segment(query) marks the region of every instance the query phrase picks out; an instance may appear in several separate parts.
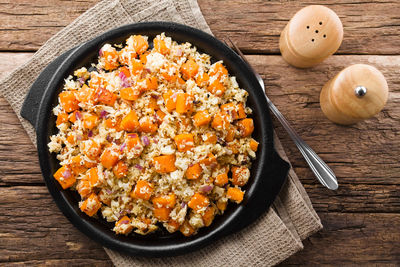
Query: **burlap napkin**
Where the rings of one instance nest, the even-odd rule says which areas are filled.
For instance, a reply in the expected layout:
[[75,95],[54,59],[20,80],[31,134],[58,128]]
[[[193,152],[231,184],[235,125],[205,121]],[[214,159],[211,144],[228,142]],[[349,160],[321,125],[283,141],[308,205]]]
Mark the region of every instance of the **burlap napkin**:
[[[302,240],[322,228],[320,220],[315,212],[307,195],[296,174],[291,169],[287,182],[272,208],[255,223],[238,233],[231,235],[197,252],[177,257],[152,259],[133,257],[108,249],[104,249],[116,266],[147,266],[151,264],[162,266],[246,266],[267,266],[277,264],[303,248]],[[71,48],[96,36],[110,29],[126,24],[143,21],[172,21],[189,25],[210,33],[212,33],[201,13],[196,0],[108,0],[100,2],[46,42],[29,61],[0,82],[0,92],[8,100],[34,144],[36,144],[34,128],[20,116],[21,105],[28,90],[43,68],[59,55]],[[276,137],[276,146],[281,155],[287,159],[280,143]]]

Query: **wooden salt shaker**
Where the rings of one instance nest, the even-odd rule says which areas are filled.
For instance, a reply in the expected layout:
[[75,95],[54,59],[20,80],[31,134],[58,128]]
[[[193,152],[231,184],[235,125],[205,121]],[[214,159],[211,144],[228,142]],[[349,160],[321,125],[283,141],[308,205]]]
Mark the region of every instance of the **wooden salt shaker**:
[[320,96],[320,103],[323,113],[332,121],[336,123],[346,125],[355,123],[364,119],[370,118],[382,110],[386,103],[388,98],[388,85],[382,73],[373,66],[362,64],[355,64],[344,69],[323,86]]
[[313,66],[321,62],[337,51],[341,44],[343,37],[343,27],[339,18],[335,12],[325,6],[317,5],[310,5],[297,12],[292,18],[281,33],[279,45],[282,56],[288,63],[296,67],[305,68]]

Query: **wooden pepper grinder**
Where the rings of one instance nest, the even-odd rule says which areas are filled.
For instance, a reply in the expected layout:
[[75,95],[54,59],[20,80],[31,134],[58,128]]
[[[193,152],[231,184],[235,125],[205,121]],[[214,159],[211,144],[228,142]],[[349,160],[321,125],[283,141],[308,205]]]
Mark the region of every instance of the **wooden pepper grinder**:
[[343,39],[343,26],[339,18],[335,12],[325,6],[317,5],[310,5],[297,12],[292,18],[281,33],[279,45],[282,56],[288,63],[296,67],[305,68],[313,66],[321,62],[337,51],[340,46]]
[[320,103],[323,113],[333,122],[346,125],[355,123],[364,119],[370,118],[382,110],[386,103],[388,98],[388,85],[382,73],[373,66],[362,64],[355,64],[344,69],[323,86],[320,96]]

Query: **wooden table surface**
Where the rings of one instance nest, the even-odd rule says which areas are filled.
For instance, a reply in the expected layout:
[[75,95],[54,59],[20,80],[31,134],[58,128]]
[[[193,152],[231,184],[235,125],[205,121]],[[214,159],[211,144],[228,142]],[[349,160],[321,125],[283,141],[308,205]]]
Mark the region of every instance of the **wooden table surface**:
[[[206,20],[217,37],[221,38],[229,36],[249,55],[249,59],[265,80],[269,96],[298,132],[333,169],[337,175],[340,186],[336,192],[328,191],[317,182],[301,155],[282,128],[275,122],[276,128],[293,166],[305,188],[324,226],[323,230],[304,241],[305,249],[287,260],[281,265],[315,265],[319,264],[336,265],[400,265],[400,28],[400,1],[377,1],[367,0],[319,1],[337,12],[344,25],[344,40],[338,52],[320,65],[306,70],[296,69],[287,65],[279,55],[278,41],[280,32],[297,10],[309,4],[316,4],[311,1],[226,1],[198,0]],[[6,100],[0,96],[0,265],[28,264],[111,266],[111,262],[100,246],[77,231],[61,213],[53,202],[42,179],[35,149]],[[45,41],[97,2],[96,0],[81,0],[73,2],[60,0],[2,0],[0,6],[0,77],[4,77],[16,67],[26,62]],[[345,67],[356,63],[372,64],[382,71],[388,82],[390,92],[388,103],[383,111],[373,118],[349,127],[338,126],[327,120],[322,113],[319,104],[319,92],[324,83]]]

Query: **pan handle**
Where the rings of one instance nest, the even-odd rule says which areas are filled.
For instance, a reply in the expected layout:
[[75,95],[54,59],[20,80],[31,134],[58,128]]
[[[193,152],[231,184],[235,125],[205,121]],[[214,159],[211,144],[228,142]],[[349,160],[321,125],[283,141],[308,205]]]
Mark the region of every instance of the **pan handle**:
[[[267,166],[266,174],[267,172],[269,177],[264,177],[260,182],[254,192],[251,193],[251,197],[245,202],[243,207],[243,212],[240,216],[240,220],[226,231],[224,231],[223,235],[227,235],[232,233],[237,232],[243,229],[258,219],[263,213],[267,212],[274,201],[276,196],[278,195],[281,189],[287,178],[288,173],[290,169],[290,164],[284,160],[274,151],[271,156],[268,160],[272,163]],[[274,177],[275,181],[272,183],[266,179]]]
[[65,60],[74,52],[76,48],[74,48],[64,53],[51,62],[40,74],[30,88],[25,98],[21,109],[20,114],[23,118],[29,121],[31,125],[35,127],[35,131],[36,129],[39,109],[42,99],[46,92],[48,84],[51,79]]

